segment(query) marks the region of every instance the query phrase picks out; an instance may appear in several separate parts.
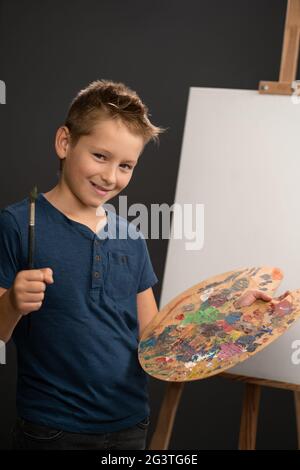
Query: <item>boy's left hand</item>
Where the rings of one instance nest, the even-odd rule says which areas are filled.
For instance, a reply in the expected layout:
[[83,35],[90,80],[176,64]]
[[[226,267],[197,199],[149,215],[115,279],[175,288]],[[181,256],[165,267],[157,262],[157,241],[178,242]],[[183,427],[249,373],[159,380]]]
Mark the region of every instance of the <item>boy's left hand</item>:
[[[267,302],[271,301],[272,297],[261,291],[257,290],[248,290],[237,299],[234,303],[234,307],[238,308],[252,305],[256,300],[263,300]],[[290,291],[286,291],[286,292],[276,299],[277,300],[283,300],[286,296],[290,294]]]
[[261,291],[257,290],[248,290],[237,299],[234,303],[234,307],[239,308],[249,306],[253,304],[256,300],[263,300],[267,302],[272,300],[272,297]]

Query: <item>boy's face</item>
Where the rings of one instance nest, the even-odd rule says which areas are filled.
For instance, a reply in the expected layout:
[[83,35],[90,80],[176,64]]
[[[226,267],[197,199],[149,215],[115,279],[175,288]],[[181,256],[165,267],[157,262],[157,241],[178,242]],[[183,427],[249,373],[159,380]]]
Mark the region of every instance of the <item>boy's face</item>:
[[107,119],[98,123],[89,135],[80,137],[76,145],[72,148],[67,127],[60,127],[57,132],[56,139],[56,148],[58,156],[64,159],[64,169],[63,178],[69,189],[84,205],[96,208],[115,196],[123,190],[129,183],[136,165],[144,147],[144,141],[142,137],[134,134],[119,120]]

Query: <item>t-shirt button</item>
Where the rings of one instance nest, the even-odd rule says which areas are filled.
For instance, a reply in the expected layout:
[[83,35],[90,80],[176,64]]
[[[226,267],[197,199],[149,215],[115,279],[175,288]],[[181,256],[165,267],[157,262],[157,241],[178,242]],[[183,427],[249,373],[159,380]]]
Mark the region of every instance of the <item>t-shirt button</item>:
[[97,278],[101,275],[100,274],[97,270],[95,273],[94,271],[94,277]]
[[94,244],[97,245],[99,244],[99,240],[95,239]]
[[96,261],[99,261],[101,259],[99,255],[96,255],[95,257]]

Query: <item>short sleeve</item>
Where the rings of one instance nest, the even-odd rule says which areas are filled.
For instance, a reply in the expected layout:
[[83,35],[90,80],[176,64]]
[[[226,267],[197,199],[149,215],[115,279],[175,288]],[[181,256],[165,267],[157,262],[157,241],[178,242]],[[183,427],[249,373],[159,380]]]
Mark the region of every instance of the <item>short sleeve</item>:
[[145,239],[144,239],[142,235],[140,239],[141,240],[143,255],[143,263],[140,277],[139,286],[137,291],[138,293],[143,291],[154,285],[158,282],[158,279],[153,269]]
[[21,242],[19,229],[14,217],[11,213],[4,209],[0,210],[0,286],[7,289],[10,288],[14,281],[16,275],[20,269],[20,260]]

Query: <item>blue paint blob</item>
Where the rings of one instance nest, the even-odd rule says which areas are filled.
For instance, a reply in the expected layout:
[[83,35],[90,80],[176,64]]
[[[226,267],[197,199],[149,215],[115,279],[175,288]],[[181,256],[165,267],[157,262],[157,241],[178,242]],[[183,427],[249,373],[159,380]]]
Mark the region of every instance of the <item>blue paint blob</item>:
[[233,312],[231,313],[225,317],[225,321],[229,324],[231,325],[235,323],[240,319],[241,315],[241,313],[239,312]]

